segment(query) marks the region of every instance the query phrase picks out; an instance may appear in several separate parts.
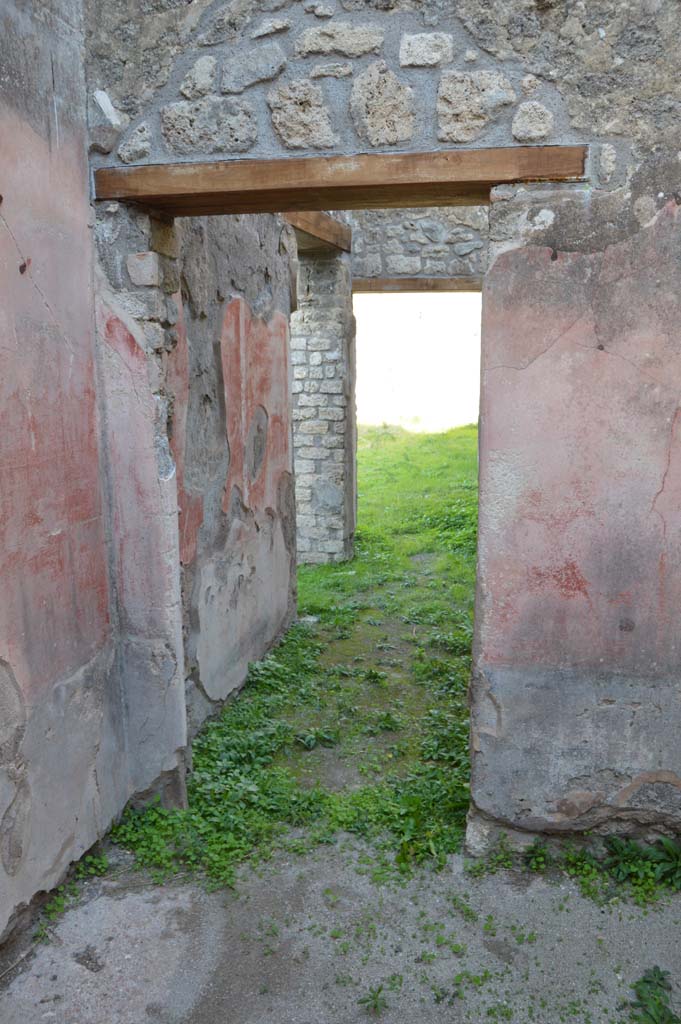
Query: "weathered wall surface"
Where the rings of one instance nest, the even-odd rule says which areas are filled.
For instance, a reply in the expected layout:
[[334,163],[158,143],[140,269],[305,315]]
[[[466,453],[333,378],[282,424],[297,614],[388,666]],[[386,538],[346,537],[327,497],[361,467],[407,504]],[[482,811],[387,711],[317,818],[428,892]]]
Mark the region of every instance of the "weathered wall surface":
[[[93,85],[107,93],[119,113],[107,118],[99,107],[93,110],[99,126],[98,151],[114,151],[122,162],[197,158],[208,155],[261,156],[388,151],[392,148],[426,151],[453,145],[507,145],[515,142],[572,141],[579,138],[551,67],[542,67],[542,78],[525,74],[520,58],[533,46],[546,50],[545,35],[558,31],[562,4],[499,5],[501,11],[477,10],[473,0],[457,6],[458,18],[442,0],[423,3],[343,1],[304,4],[293,0],[236,0],[217,4],[199,0],[189,5],[147,4],[142,16],[134,0],[116,4],[92,0],[90,21]],[[500,64],[484,52],[493,28],[509,24],[510,39]],[[605,126],[606,136],[619,130]]]
[[[543,245],[501,254],[486,280],[484,296],[478,638],[473,734],[475,806],[492,818],[530,831],[579,831],[604,825],[610,829],[681,828],[681,754],[677,740],[681,702],[677,613],[681,597],[681,558],[676,540],[681,526],[681,456],[678,442],[681,353],[677,338],[681,273],[681,216],[674,200],[636,234],[592,252],[557,252]],[[569,198],[543,196],[559,216],[570,219]],[[528,198],[506,198],[499,205],[523,208]]]
[[0,208],[0,273],[3,301],[0,313],[0,580],[0,938],[17,910],[39,890],[53,888],[65,871],[105,830],[131,793],[176,761],[150,754],[142,767],[131,752],[160,708],[136,717],[134,686],[125,693],[121,672],[124,653],[119,637],[113,545],[107,543],[106,489],[99,442],[101,413],[97,400],[94,319],[81,14],[79,3],[63,1],[27,10],[24,4],[4,4],[0,31],[0,130],[3,139],[2,204]]
[[489,226],[487,207],[465,207],[437,208],[353,211],[350,217],[353,232],[352,261],[353,278],[360,281],[366,279],[456,278],[478,287],[486,270]]
[[182,310],[176,345],[170,357],[171,447],[177,463],[182,547],[182,598],[185,636],[188,708],[192,732],[244,680],[249,662],[264,656],[295,614],[295,508],[291,422],[289,326],[291,299],[291,255],[295,252],[291,229],[274,216],[214,218],[181,223],[177,227]]
[[291,335],[293,370],[293,420],[295,459],[298,557],[302,563],[336,562],[352,557],[356,517],[355,323],[352,308],[352,286],[350,258],[340,255],[336,257],[302,257],[298,293],[299,306],[291,321]]

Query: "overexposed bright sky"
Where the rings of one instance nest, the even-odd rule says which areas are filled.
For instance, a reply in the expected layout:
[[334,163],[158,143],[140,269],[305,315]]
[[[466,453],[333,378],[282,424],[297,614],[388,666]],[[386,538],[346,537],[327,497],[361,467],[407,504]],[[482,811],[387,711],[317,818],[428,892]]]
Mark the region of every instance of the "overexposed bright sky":
[[354,308],[357,321],[357,401],[358,423],[364,425],[397,424],[411,431],[438,432],[477,421],[479,404],[481,295],[477,293],[429,293],[369,294],[359,293],[354,296]]

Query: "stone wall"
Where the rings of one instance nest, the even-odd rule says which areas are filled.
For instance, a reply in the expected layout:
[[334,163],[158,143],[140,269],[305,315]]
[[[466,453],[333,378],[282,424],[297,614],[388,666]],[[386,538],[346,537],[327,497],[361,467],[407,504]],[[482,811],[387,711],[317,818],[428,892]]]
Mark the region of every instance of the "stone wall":
[[295,249],[293,231],[274,216],[185,223],[181,230],[116,203],[90,208],[82,15],[78,0],[56,0],[36,8],[9,2],[0,17],[0,125],[5,141],[0,209],[0,275],[6,300],[0,313],[0,477],[0,942],[17,923],[35,894],[59,884],[69,866],[103,835],[130,798],[159,794],[166,805],[183,804],[188,719],[193,730],[245,678],[248,662],[262,656],[286,627],[294,611],[295,542],[288,330]]
[[[289,320],[295,240],[291,229],[275,216],[200,219],[168,224],[116,204],[99,204],[97,234],[101,271],[98,287],[105,363],[102,371],[115,536],[121,619],[135,637],[150,635],[149,609],[176,655],[182,717],[186,703],[191,734],[245,679],[249,663],[263,656],[286,627],[295,611],[295,535],[290,393]],[[148,670],[135,689],[152,710],[168,702],[148,692]],[[140,654],[138,676],[145,663]]]
[[[216,4],[205,0],[179,5],[153,0],[141,12],[136,0],[115,3],[90,0],[90,40],[93,126],[97,131],[95,162],[189,160],[204,157],[260,157],[402,150],[426,151],[453,146],[489,146],[522,143],[583,141],[583,127],[571,124],[569,105],[558,87],[559,73],[550,65],[545,37],[561,28],[555,5],[524,0],[516,15],[500,62],[488,50],[496,18],[507,25],[509,13],[477,9],[473,0],[457,5],[457,17],[443,0],[414,2],[355,0],[304,3],[291,0],[235,0]],[[522,57],[533,48],[547,54],[538,74],[527,73]],[[590,14],[588,26],[569,25],[571,32],[597,32],[598,24]],[[621,133],[618,125],[601,128],[605,137]]]
[[180,505],[182,585],[189,722],[191,733],[245,679],[249,662],[262,658],[295,615],[295,509],[291,420],[289,326],[291,302],[291,256],[296,252],[291,229],[274,216],[213,218],[178,223],[182,315],[171,365],[171,447],[177,464]]
[[292,317],[293,404],[298,550],[299,561],[307,563],[338,562],[352,557],[356,515],[355,325],[352,309],[352,283],[349,257],[340,255],[336,257],[302,257],[298,293],[298,310]]
[[[681,364],[677,327],[681,284],[681,214],[675,199],[630,234],[624,226],[630,210],[628,196],[614,201],[539,190],[503,191],[491,208],[492,233],[502,250],[485,282],[483,297],[483,365],[480,452],[480,536],[472,733],[474,817],[468,837],[479,847],[490,834],[490,823],[530,832],[681,832],[681,753],[677,740],[681,710],[677,616],[681,595],[681,563],[676,538],[681,527],[681,448],[679,442],[679,388]],[[517,224],[547,223],[541,244],[516,247]],[[663,182],[663,166],[651,167],[652,180]],[[564,246],[559,252],[551,242],[560,237]]]
[[[178,751],[185,743],[180,656],[165,614],[154,618],[147,602],[168,586],[164,524],[173,500],[167,477],[157,471],[153,445],[144,453],[153,417],[145,394],[133,394],[139,377],[135,345],[120,324],[109,323],[100,361],[95,344],[92,242],[90,224],[82,18],[78,2],[67,0],[31,7],[10,1],[3,6],[0,37],[0,128],[3,140],[3,193],[0,209],[0,272],[3,300],[0,316],[0,477],[0,579],[0,939],[37,891],[54,888],[68,867],[100,837],[133,792],[142,790],[168,771],[177,781]],[[123,425],[115,402],[107,419],[102,403],[101,372],[108,358],[119,365],[121,385],[130,397]],[[140,530],[129,529],[132,509],[111,500],[114,473],[135,473],[127,484]],[[124,581],[120,569],[134,566],[133,545],[140,543],[152,587],[140,594],[140,568]],[[152,463],[156,505],[143,508],[149,491],[135,491],[133,481],[143,482]],[[111,446],[100,444],[100,432],[109,429]]]
[[456,278],[463,282],[470,279],[471,287],[479,287],[486,268],[489,224],[487,207],[453,207],[449,208],[429,208],[353,211],[351,217],[353,233],[353,276],[356,280],[371,279]]

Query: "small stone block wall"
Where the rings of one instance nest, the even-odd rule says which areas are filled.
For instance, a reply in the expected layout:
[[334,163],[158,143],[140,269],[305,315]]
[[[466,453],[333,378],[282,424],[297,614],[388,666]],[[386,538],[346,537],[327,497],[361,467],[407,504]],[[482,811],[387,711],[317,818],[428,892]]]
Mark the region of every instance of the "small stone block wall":
[[352,279],[349,256],[302,258],[299,286],[299,310],[292,316],[291,333],[293,373],[293,421],[299,563],[339,562],[352,557],[356,515],[355,324],[352,308]]

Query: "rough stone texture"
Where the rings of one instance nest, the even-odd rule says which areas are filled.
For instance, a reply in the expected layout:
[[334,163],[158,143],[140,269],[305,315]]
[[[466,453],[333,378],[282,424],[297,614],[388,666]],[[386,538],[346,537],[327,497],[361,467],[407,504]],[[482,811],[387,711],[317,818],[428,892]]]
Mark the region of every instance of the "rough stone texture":
[[[499,255],[486,280],[483,311],[479,597],[476,616],[477,644],[473,693],[473,803],[485,815],[529,831],[681,830],[681,762],[676,739],[679,717],[677,608],[681,599],[681,560],[674,539],[681,525],[681,467],[678,443],[681,360],[674,340],[681,281],[679,208],[672,200],[646,228],[592,252],[560,252],[537,245]],[[551,207],[558,212],[564,200],[554,195]]]
[[310,77],[314,79],[327,77],[332,78],[341,78],[350,77],[353,73],[353,66],[349,63],[327,63],[329,64],[316,65],[310,73]]
[[287,62],[285,53],[279,45],[275,42],[261,45],[242,55],[237,59],[228,60],[223,70],[221,88],[223,93],[241,93],[247,88],[259,82],[273,80],[285,67]]
[[405,35],[401,41],[399,54],[400,64],[404,67],[433,67],[452,62],[454,55],[453,37],[446,33],[422,33],[414,35]]
[[243,684],[249,663],[263,656],[287,626],[295,611],[295,515],[289,374],[288,314],[290,310],[290,265],[281,237],[290,231],[274,216],[214,218],[180,224],[182,296],[178,340],[171,357],[169,386],[173,407],[171,447],[177,465],[189,721],[191,731],[237,687]]
[[552,132],[554,123],[553,114],[545,107],[536,101],[531,101],[520,104],[512,122],[512,132],[515,139],[519,142],[535,142],[549,138]]
[[496,71],[477,71],[465,73],[453,71],[443,74],[438,90],[437,107],[440,140],[448,142],[471,142],[481,135],[489,123],[503,107],[512,104],[516,97],[513,87],[506,76]]
[[301,260],[298,310],[291,318],[291,336],[293,371],[293,430],[295,462],[298,557],[304,563],[338,562],[352,557],[356,517],[355,323],[352,308],[352,288],[349,260],[346,256],[305,258]]
[[394,145],[412,139],[415,119],[413,93],[409,87],[401,84],[396,75],[389,70],[385,62],[375,62],[359,75],[354,82],[351,98],[351,112],[358,136],[374,146]]
[[140,162],[146,159],[151,153],[152,139],[151,133],[148,125],[143,122],[137,126],[127,137],[118,149],[118,156],[125,163],[131,163]]
[[[678,133],[678,110],[681,97],[673,40],[676,27],[674,6],[657,0],[599,0],[595,5],[540,3],[535,0],[464,0],[455,6],[445,0],[345,0],[345,4],[287,3],[279,9],[266,0],[230,0],[216,5],[206,0],[186,4],[168,0],[148,0],[141,9],[137,0],[87,0],[91,92],[105,90],[117,110],[130,118],[129,135],[145,117],[152,133],[150,156],[167,160],[158,118],[161,109],[178,100],[184,78],[208,46],[221,66],[240,68],[273,45],[274,36],[287,61],[276,84],[285,87],[289,78],[308,78],[317,55],[338,54],[350,59],[355,78],[366,70],[367,57],[379,55],[413,92],[417,119],[413,148],[425,151],[456,145],[502,146],[513,144],[512,123],[521,97],[541,104],[553,116],[552,143],[617,144],[619,161],[627,162],[628,148],[639,141],[649,147],[667,136],[671,146]],[[351,89],[333,86],[326,98],[336,151],[372,151],[369,140],[352,135]],[[254,150],[263,157],[279,156],[290,147],[267,127],[267,82],[256,82],[248,87],[260,129]],[[498,86],[448,80],[447,74],[470,75],[473,62],[483,76],[499,76],[510,82],[493,98]],[[425,63],[400,66],[400,53]],[[95,163],[105,163],[106,153],[95,153]]]
[[473,286],[478,286],[486,269],[488,236],[488,211],[486,207],[425,208],[394,210],[353,211],[350,216],[353,230],[353,277],[358,278],[397,278],[401,277],[456,278],[470,278]]
[[180,86],[180,92],[187,99],[194,100],[213,91],[216,79],[217,60],[211,56],[203,56],[196,61],[183,80]]
[[168,149],[178,154],[244,152],[251,148],[257,137],[257,126],[252,106],[247,101],[207,96],[195,101],[180,101],[163,108],[161,114],[162,130]]
[[272,90],[268,95],[267,100],[272,113],[272,123],[277,134],[286,148],[299,149],[316,149],[332,147],[337,141],[331,125],[330,114],[324,100],[324,95],[321,88],[308,79],[302,79]]
[[296,56],[339,54],[343,56],[356,58],[372,53],[376,54],[380,52],[384,37],[384,31],[371,25],[357,25],[350,22],[339,22],[308,29],[297,40],[295,50]]

